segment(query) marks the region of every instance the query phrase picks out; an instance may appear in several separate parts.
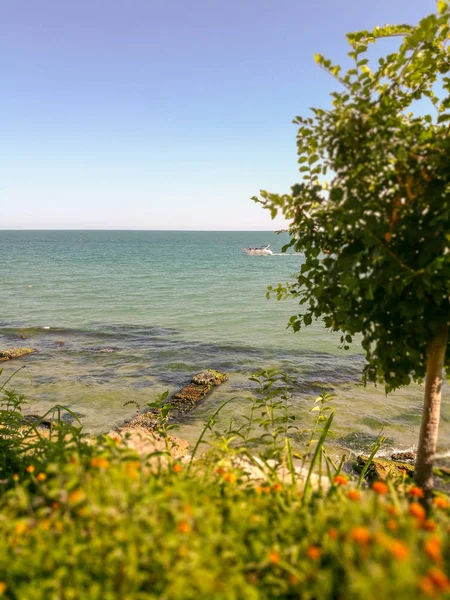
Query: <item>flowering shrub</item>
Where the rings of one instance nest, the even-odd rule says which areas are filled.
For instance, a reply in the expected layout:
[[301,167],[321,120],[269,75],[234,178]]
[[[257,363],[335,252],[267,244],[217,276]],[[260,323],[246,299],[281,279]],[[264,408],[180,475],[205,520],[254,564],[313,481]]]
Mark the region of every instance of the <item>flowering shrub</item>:
[[105,437],[92,444],[75,431],[75,443],[65,431],[66,445],[42,439],[38,451],[22,453],[15,447],[16,457],[2,466],[0,508],[0,597],[23,599],[183,599],[195,598],[216,599],[303,598],[307,599],[444,598],[450,594],[449,568],[450,564],[450,509],[446,496],[436,496],[428,513],[422,506],[420,492],[404,479],[357,489],[357,481],[336,471],[329,473],[329,487],[305,486],[293,470],[284,480],[271,470],[263,480],[253,481],[230,458],[230,446],[215,447],[191,464],[163,456],[155,469],[155,457],[142,458]]

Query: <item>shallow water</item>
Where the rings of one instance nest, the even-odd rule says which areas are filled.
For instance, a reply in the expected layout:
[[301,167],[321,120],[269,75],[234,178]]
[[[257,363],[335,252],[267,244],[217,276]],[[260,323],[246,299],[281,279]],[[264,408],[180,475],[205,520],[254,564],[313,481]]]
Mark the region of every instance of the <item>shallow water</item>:
[[[133,405],[123,406],[130,399],[143,406],[163,390],[176,391],[201,369],[211,367],[227,372],[230,378],[181,423],[180,435],[195,441],[206,417],[226,399],[236,397],[222,412],[221,425],[244,410],[255,387],[247,378],[258,369],[280,367],[296,377],[293,402],[301,428],[310,422],[309,408],[321,389],[335,390],[337,411],[332,438],[335,447],[358,452],[368,448],[382,428],[387,441],[384,453],[412,447],[417,441],[423,390],[414,385],[385,397],[383,389],[359,385],[364,359],[357,343],[347,352],[338,349],[339,336],[326,331],[319,322],[296,335],[286,328],[287,318],[299,308],[293,301],[279,302],[265,299],[266,286],[286,281],[299,269],[303,256],[278,254],[287,238],[268,232],[14,232],[4,231],[0,233],[0,305],[0,347],[32,346],[38,350],[33,356],[3,363],[4,376],[25,365],[13,380],[14,387],[28,395],[29,412],[41,412],[60,402],[78,414],[86,429],[93,432],[105,431],[133,414]],[[439,452],[444,455],[450,447],[450,406],[444,401]],[[241,248],[271,242],[276,255],[267,257],[246,256]]]

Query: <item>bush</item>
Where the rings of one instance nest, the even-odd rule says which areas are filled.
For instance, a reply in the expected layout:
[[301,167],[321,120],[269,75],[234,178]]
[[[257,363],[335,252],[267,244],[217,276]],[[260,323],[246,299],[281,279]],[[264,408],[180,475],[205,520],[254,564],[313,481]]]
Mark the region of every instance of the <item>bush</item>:
[[[3,459],[0,528],[0,592],[9,599],[163,599],[356,598],[413,598],[446,596],[450,590],[446,572],[450,564],[449,527],[449,502],[445,496],[436,497],[428,515],[420,502],[422,491],[403,479],[396,482],[376,482],[371,489],[358,489],[358,483],[324,458],[324,447],[308,437],[302,456],[308,474],[311,461],[324,462],[328,486],[306,485],[294,469],[289,439],[289,395],[284,377],[272,372],[259,373],[260,395],[251,405],[252,419],[219,433],[212,419],[206,426],[213,434],[206,452],[193,462],[182,462],[163,455],[140,457],[105,436],[92,443],[76,428],[57,423],[55,441],[40,434],[30,447],[31,434],[25,437],[21,420],[5,435],[5,410],[1,414],[3,422],[0,438],[14,458],[10,461]],[[247,449],[258,428],[273,438],[261,451],[257,461],[264,475],[257,481],[248,476],[257,451]],[[321,396],[314,437],[321,438],[331,422],[329,397]],[[20,403],[10,401],[16,395],[8,393],[9,410],[20,414]],[[283,478],[277,466],[285,464],[288,476]],[[21,451],[24,436],[28,441]]]

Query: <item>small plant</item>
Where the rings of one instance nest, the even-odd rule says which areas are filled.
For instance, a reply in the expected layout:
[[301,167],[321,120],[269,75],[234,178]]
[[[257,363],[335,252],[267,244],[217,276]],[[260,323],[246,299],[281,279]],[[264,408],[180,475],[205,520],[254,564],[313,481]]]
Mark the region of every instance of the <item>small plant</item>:
[[69,423],[64,422],[62,418],[64,414],[68,414],[75,422],[79,423],[77,416],[68,408],[57,404],[40,417],[28,417],[23,414],[23,408],[27,403],[24,395],[18,393],[14,390],[9,390],[5,387],[13,377],[9,377],[0,387],[0,478],[6,486],[10,484],[8,477],[12,473],[20,477],[30,465],[30,460],[34,465],[47,464],[56,460],[67,460],[71,452],[78,452],[89,447],[87,436],[82,432],[81,425],[77,427]]

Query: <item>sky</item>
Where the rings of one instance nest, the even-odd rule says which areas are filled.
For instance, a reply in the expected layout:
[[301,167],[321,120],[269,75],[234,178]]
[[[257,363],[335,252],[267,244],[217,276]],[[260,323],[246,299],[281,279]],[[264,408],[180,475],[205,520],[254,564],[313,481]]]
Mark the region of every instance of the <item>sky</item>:
[[436,9],[434,0],[68,0],[0,0],[0,229],[125,229],[270,230],[286,226],[282,220],[271,221],[269,213],[249,199],[261,189],[285,194],[298,179],[294,116],[307,115],[310,106],[326,107],[336,84],[314,61],[316,51],[344,65],[348,49],[345,33],[384,24],[413,23]]

